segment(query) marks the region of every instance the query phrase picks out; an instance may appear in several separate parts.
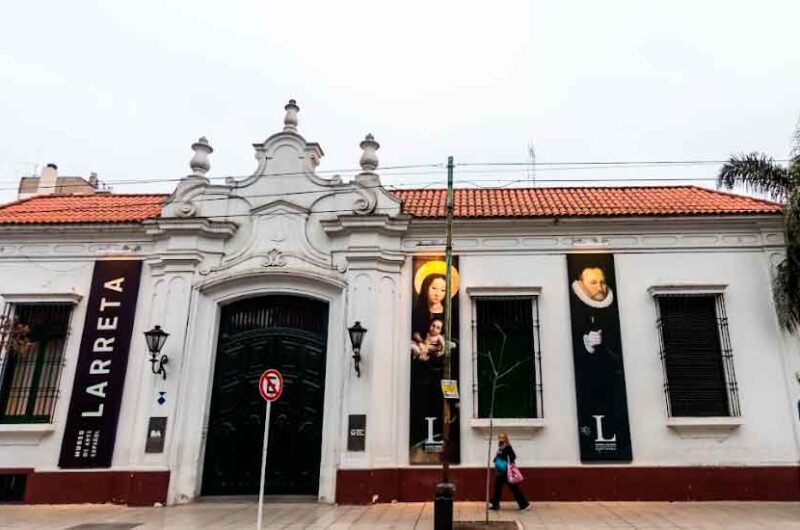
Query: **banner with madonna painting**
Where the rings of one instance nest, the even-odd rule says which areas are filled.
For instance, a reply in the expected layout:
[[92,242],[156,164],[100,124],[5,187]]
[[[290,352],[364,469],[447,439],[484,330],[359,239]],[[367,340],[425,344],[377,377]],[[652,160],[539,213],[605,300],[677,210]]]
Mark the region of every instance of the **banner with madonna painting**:
[[[411,364],[410,375],[410,440],[409,463],[421,465],[439,464],[443,448],[443,397],[441,381],[444,377],[445,323],[444,312],[446,288],[446,266],[444,257],[415,257],[413,261],[413,285],[412,323],[410,347]],[[458,292],[459,288],[458,259],[453,256],[451,271],[452,312],[451,317],[452,334],[451,355],[451,379],[459,381],[459,350],[458,346],[459,328]],[[455,399],[451,404],[449,462],[460,463],[459,402]]]

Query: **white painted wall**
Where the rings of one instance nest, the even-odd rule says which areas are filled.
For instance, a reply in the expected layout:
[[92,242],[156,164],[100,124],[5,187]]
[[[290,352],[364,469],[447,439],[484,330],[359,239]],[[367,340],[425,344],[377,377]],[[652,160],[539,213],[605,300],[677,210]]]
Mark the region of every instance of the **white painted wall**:
[[[543,382],[544,428],[507,428],[523,465],[540,466],[580,466],[566,262],[565,252],[595,251],[614,252],[634,461],[630,465],[653,466],[698,465],[795,465],[799,461],[796,404],[800,396],[794,374],[797,369],[796,341],[780,332],[771,303],[769,262],[780,253],[770,242],[775,234],[762,234],[762,227],[754,223],[748,229],[738,225],[734,235],[725,235],[725,227],[670,226],[670,222],[651,223],[648,231],[634,225],[622,235],[609,233],[601,220],[593,226],[586,225],[560,234],[552,227],[540,227],[536,240],[524,237],[525,228],[511,228],[507,238],[493,237],[491,227],[466,227],[460,251],[460,294],[461,316],[462,466],[481,466],[486,459],[486,430],[469,426],[473,411],[473,343],[469,288],[540,288],[541,342]],[[720,432],[707,429],[689,432],[668,427],[654,302],[648,287],[666,284],[726,284],[725,297],[743,425]],[[571,247],[571,239],[578,236],[606,239],[604,246],[583,249]],[[404,246],[428,237],[428,230],[413,231]],[[407,437],[407,401],[399,419]],[[410,259],[404,271],[404,282],[410,286]],[[749,245],[731,245],[732,240],[750,241]],[[647,243],[657,239],[670,245]]]
[[[57,401],[52,423],[47,425],[30,425],[0,424],[0,468],[33,468],[40,471],[56,470],[71,396],[95,260],[113,257],[141,259],[153,248],[141,227],[117,225],[110,230],[106,227],[74,227],[70,229],[26,227],[2,227],[0,237],[0,304],[23,295],[31,295],[31,299],[71,293],[79,296],[72,313],[64,354],[64,364],[60,381],[60,394]],[[139,381],[149,366],[146,362],[146,349],[142,334],[144,330],[143,315],[149,313],[149,276],[145,265],[137,306],[113,462],[113,467],[130,468],[136,464],[131,457],[131,448],[135,439],[131,428],[136,422]]]
[[[798,461],[797,383],[793,374],[798,370],[797,342],[779,331],[769,295],[770,263],[780,256],[778,221],[748,221],[700,226],[689,220],[678,222],[585,223],[571,226],[462,224],[457,232],[456,251],[460,258],[462,466],[481,466],[486,456],[485,430],[473,427],[471,300],[467,290],[478,288],[540,288],[541,341],[544,409],[544,427],[508,429],[522,463],[527,466],[579,466],[566,259],[567,251],[614,252],[634,460],[633,466],[714,465],[795,465]],[[172,471],[170,502],[188,502],[198,495],[220,304],[238,298],[274,292],[298,292],[327,300],[331,307],[321,499],[334,499],[336,468],[408,467],[409,356],[406,349],[410,326],[412,256],[420,240],[429,241],[435,226],[416,222],[402,241],[406,250],[394,266],[375,254],[354,258],[352,237],[334,237],[333,251],[351,261],[347,273],[321,273],[299,266],[256,273],[247,268],[217,276],[204,276],[195,270],[202,260],[182,261],[169,252],[185,253],[174,245],[163,252],[138,229],[109,236],[98,232],[81,236],[48,233],[4,234],[0,259],[0,294],[75,292],[83,297],[74,310],[53,431],[27,432],[12,425],[0,426],[0,467],[32,467],[39,471],[56,470],[67,406],[70,396],[94,260],[108,253],[96,246],[103,236],[109,249],[140,248],[132,256],[147,258],[143,273],[113,464],[113,469]],[[686,433],[668,427],[654,306],[648,287],[665,284],[724,284],[743,425],[721,433]],[[142,332],[159,322],[171,333],[164,350],[170,357],[167,382],[150,374]],[[168,415],[167,450],[162,454],[144,454],[147,418],[152,415]],[[358,319],[368,328],[361,379],[355,377],[345,328]],[[346,452],[347,414],[367,413],[367,452]],[[377,237],[363,226],[355,241],[371,241],[383,250],[401,240]],[[575,234],[605,242],[598,248],[575,248]],[[158,391],[167,391],[167,405],[157,405]]]

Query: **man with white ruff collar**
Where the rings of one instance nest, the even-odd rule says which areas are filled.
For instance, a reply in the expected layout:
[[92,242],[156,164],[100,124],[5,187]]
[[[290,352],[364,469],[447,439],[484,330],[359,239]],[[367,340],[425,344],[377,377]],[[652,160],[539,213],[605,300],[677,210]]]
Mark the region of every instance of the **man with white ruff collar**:
[[617,317],[613,311],[604,311],[612,306],[614,302],[614,293],[607,285],[604,271],[598,267],[588,267],[583,269],[579,278],[572,283],[572,291],[586,307],[584,308],[585,320],[584,328],[586,332],[582,334],[584,349],[588,355],[603,354],[619,357],[619,336],[615,332],[617,327],[616,323]]
[[580,273],[570,286],[573,295],[572,312],[573,344],[576,360],[576,384],[582,397],[578,404],[579,424],[581,445],[588,451],[582,451],[582,455],[590,455],[589,460],[626,459],[630,446],[627,424],[627,409],[618,311],[615,301],[615,294],[607,282],[605,269],[599,264],[584,262],[583,266],[572,270]]

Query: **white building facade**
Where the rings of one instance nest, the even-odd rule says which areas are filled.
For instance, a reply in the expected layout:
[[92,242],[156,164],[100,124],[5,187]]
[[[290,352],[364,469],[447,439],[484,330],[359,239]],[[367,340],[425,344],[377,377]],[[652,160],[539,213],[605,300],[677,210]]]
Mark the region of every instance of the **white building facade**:
[[[378,177],[377,142],[369,135],[362,143],[361,172],[350,182],[315,174],[323,150],[298,134],[296,103],[287,104],[283,130],[255,146],[258,165],[251,177],[213,185],[209,179],[210,144],[203,138],[193,145],[192,171],[169,196],[37,196],[0,209],[0,296],[8,323],[29,325],[16,342],[12,325],[6,325],[0,398],[0,495],[29,502],[186,503],[201,496],[256,494],[264,420],[257,376],[268,367],[283,372],[285,395],[274,405],[270,426],[267,492],[313,496],[324,502],[363,503],[430,499],[440,475],[442,351],[432,302],[424,319],[417,305],[427,277],[443,270],[443,190],[386,190]],[[458,380],[461,400],[453,401],[452,470],[457,499],[482,499],[489,432],[487,357],[509,371],[508,384],[498,393],[493,429],[509,432],[533,500],[800,499],[799,370],[796,340],[779,329],[770,294],[771,272],[783,255],[783,219],[778,205],[697,188],[656,188],[501,191],[458,190],[456,195],[453,378]],[[157,325],[166,332],[164,376],[150,360],[144,333]],[[348,331],[357,321],[366,329],[357,368]],[[578,294],[593,274],[602,276],[588,302]],[[498,358],[498,328],[508,336],[504,362]]]

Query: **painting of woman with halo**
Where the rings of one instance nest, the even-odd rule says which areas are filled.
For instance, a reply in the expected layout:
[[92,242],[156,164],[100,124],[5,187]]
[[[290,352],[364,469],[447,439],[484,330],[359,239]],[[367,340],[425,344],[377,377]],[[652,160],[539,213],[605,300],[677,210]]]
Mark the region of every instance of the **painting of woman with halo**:
[[[433,258],[414,258],[413,269],[414,304],[412,308],[411,359],[410,464],[439,464],[442,447],[443,398],[440,383],[444,375],[445,333],[446,264],[441,257]],[[451,324],[452,328],[451,357],[451,379],[458,379],[458,294],[459,278],[455,257],[451,269],[451,289],[452,303]],[[451,409],[450,462],[459,462],[458,407],[457,401]]]

